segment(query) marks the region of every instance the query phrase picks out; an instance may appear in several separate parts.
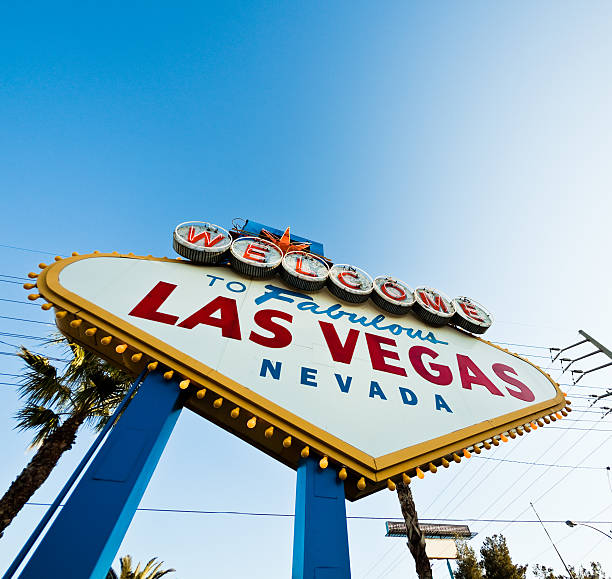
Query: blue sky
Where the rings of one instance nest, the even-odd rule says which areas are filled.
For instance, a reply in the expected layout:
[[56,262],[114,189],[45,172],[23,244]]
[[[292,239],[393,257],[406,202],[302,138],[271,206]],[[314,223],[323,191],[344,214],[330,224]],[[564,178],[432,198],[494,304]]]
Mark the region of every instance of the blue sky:
[[[61,254],[102,250],[172,256],[171,231],[182,220],[204,219],[229,227],[233,217],[246,217],[323,241],[332,260],[356,264],[374,275],[392,273],[414,285],[427,284],[453,295],[470,295],[488,307],[496,317],[490,339],[532,346],[564,345],[575,341],[581,327],[611,346],[608,250],[610,241],[612,117],[610,3],[540,2],[500,3],[238,3],[37,3],[4,5],[0,27],[0,186],[3,204],[0,255],[3,275],[21,276],[52,256],[11,249],[6,244]],[[293,512],[295,473],[185,410],[141,506],[190,509]],[[603,470],[571,470],[476,460],[413,486],[422,517],[516,518],[532,499],[545,519],[612,520],[612,492]],[[144,560],[159,555],[183,578],[209,576],[286,577],[291,565],[292,520],[138,513],[120,551]],[[588,430],[546,431],[495,451],[494,458],[603,467],[611,461],[610,421],[590,422],[599,415],[581,411],[572,426]],[[354,577],[414,577],[411,562],[399,540],[385,539],[382,522],[351,520],[349,527]],[[19,404],[13,387],[0,389],[1,486],[6,487],[29,459],[27,435],[14,432],[11,418]],[[612,571],[611,549],[592,531],[553,525],[550,530],[570,563],[598,558]],[[541,528],[528,524],[505,527],[515,560],[559,566]],[[0,542],[0,567],[7,565],[43,510],[28,506]],[[49,502],[92,438],[85,433],[34,500]],[[347,506],[350,514],[399,516],[397,501],[389,492]],[[29,305],[0,301],[0,315],[51,321],[50,316]],[[1,319],[3,332],[43,336],[51,326]],[[1,283],[2,299],[24,299],[18,284]],[[2,372],[17,374],[21,368],[13,356],[2,356]],[[471,524],[482,536],[503,530],[504,524]],[[600,373],[583,382],[601,388],[609,385],[610,374]],[[546,349],[515,347],[519,351],[546,357]],[[599,390],[576,387],[571,392],[591,393]],[[455,497],[447,509],[440,501]],[[437,563],[436,577],[447,571]]]

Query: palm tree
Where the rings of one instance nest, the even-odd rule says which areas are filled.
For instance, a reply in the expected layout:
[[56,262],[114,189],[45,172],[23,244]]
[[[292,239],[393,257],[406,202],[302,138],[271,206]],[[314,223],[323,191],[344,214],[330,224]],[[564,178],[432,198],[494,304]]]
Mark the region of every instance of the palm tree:
[[163,561],[157,563],[157,558],[151,558],[142,570],[140,570],[140,562],[135,569],[132,569],[132,559],[130,555],[126,556],[121,558],[121,573],[118,577],[111,567],[108,573],[106,579],[159,579],[166,574],[175,572],[175,569],[170,569],[162,570],[160,569],[163,564]]
[[407,529],[408,547],[415,561],[416,570],[419,579],[432,579],[432,572],[430,563],[426,553],[425,542],[425,537],[419,527],[418,518],[415,505],[410,487],[410,485],[403,482],[399,482],[396,488],[400,505]]
[[16,413],[17,429],[35,431],[32,446],[37,448],[35,455],[10,486],[0,501],[0,538],[5,529],[37,490],[46,480],[64,452],[70,449],[74,443],[79,428],[85,423],[98,430],[102,428],[129,388],[131,380],[127,374],[115,368],[76,344],[68,344],[73,357],[61,374],[44,356],[22,347],[19,355],[25,363],[25,373],[18,391],[25,405]]

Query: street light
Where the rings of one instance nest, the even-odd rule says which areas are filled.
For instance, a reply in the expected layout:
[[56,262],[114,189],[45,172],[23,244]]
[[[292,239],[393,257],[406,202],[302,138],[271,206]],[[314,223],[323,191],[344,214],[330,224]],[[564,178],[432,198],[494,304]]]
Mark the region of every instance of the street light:
[[570,520],[566,520],[565,524],[570,527],[575,527],[579,525],[591,528],[599,532],[608,538],[612,540],[612,535],[610,535],[598,528],[585,523],[575,522]]

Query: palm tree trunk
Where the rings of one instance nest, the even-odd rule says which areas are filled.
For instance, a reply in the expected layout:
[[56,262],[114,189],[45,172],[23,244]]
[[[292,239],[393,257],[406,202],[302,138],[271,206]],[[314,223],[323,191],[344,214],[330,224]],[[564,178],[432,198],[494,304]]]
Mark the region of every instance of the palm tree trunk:
[[79,415],[72,415],[44,441],[32,459],[13,482],[0,501],[0,536],[27,502],[46,480],[64,452],[71,448],[76,438],[77,431],[83,421],[83,417]]
[[432,579],[432,572],[429,560],[426,553],[425,546],[425,538],[419,528],[416,509],[409,485],[402,482],[397,484],[397,493],[406,526],[408,540],[407,544],[411,553],[415,560],[416,569],[419,579]]

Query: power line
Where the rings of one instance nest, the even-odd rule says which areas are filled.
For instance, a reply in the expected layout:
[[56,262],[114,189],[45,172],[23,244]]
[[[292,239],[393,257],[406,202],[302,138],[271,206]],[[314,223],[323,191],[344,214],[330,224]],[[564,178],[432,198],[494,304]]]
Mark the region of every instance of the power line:
[[8,244],[0,244],[0,247],[5,248],[19,250],[33,253],[37,253],[49,255],[53,255],[54,256],[59,254],[46,251],[39,250],[10,245]]
[[[145,512],[160,512],[194,514],[219,515],[252,516],[293,518],[295,513],[253,512],[249,511],[217,510],[184,509],[164,508],[148,508],[140,507],[135,510]],[[479,522],[502,523],[525,524],[540,524],[537,519],[532,520],[528,519],[523,520],[501,519],[463,518],[456,518],[452,519],[446,518],[421,518],[418,520],[434,522]],[[347,519],[360,520],[394,520],[403,521],[403,517],[391,516],[393,517],[358,515],[347,515]],[[575,522],[590,524],[612,524],[612,521],[604,521],[578,520]],[[26,504],[32,506],[50,506],[51,503],[26,502]],[[544,520],[543,523],[556,524],[565,524],[565,520]]]
[[505,462],[528,465],[533,466],[541,466],[563,468],[575,469],[596,470],[607,470],[608,467],[604,466],[592,466],[570,465],[553,464],[524,461],[500,458],[492,457],[488,457],[480,456],[476,455],[475,458],[486,460],[500,461]]
[[4,332],[0,331],[0,335],[6,337],[17,338],[15,339],[31,340],[48,341],[49,339],[48,337],[36,336],[23,334],[19,334],[8,332]]
[[[500,345],[504,345],[520,347],[524,347],[549,350],[549,347],[545,346],[532,345],[513,343],[504,342],[496,341],[492,341],[492,343]],[[550,359],[550,356],[547,357]]]
[[[38,307],[38,304],[34,303],[35,302],[20,300],[16,300],[4,298],[0,298],[0,301],[6,302],[17,303]],[[0,280],[1,281],[6,281],[4,280]]]
[[[598,446],[593,449],[587,454],[582,457],[580,464],[581,464],[587,459],[600,449],[612,436],[611,434],[601,442]],[[549,493],[552,489],[556,487],[559,482],[564,479],[568,475],[564,475],[559,481],[555,482],[545,491],[541,494],[532,502],[536,502],[540,500]],[[539,480],[543,475],[547,473],[549,469],[548,469],[542,473],[529,485],[530,487]],[[520,517],[530,508],[526,507],[518,516]],[[579,443],[586,435],[586,433],[580,437],[578,441]],[[507,524],[502,531],[507,527]]]
[[7,319],[21,321],[25,322],[42,324],[46,325],[55,326],[55,324],[48,322],[41,321],[28,319],[14,317],[8,316],[0,315],[0,319]]

